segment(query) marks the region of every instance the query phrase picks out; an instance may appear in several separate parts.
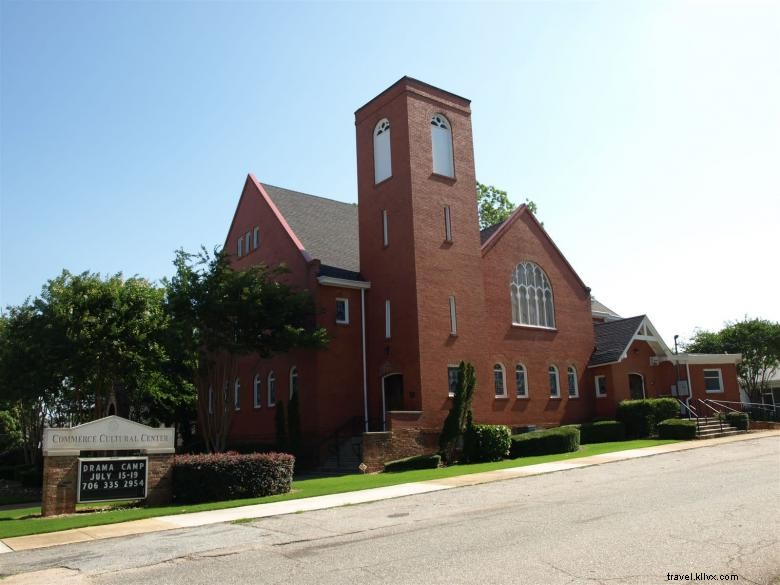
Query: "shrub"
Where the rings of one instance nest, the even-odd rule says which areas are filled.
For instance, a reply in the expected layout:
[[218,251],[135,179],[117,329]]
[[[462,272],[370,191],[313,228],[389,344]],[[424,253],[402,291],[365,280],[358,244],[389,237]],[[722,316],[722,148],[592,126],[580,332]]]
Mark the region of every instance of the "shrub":
[[31,466],[26,466],[22,469],[17,469],[16,478],[24,488],[35,488],[39,489],[42,488],[43,482],[43,477],[42,470],[34,465]]
[[441,462],[441,456],[438,454],[420,455],[392,461],[384,463],[384,472],[395,472],[418,469],[423,469],[438,468]]
[[511,432],[508,426],[499,425],[473,424],[467,429],[464,438],[464,453],[466,460],[471,462],[500,461],[508,455],[511,445]]
[[560,427],[517,435],[511,437],[510,457],[515,458],[523,456],[541,455],[577,451],[580,444],[580,430],[572,426]]
[[458,445],[465,431],[471,424],[471,406],[476,385],[475,370],[472,364],[461,361],[458,368],[457,382],[451,408],[444,422],[439,439],[439,449],[446,463],[452,463],[455,458]]
[[624,423],[627,436],[633,438],[647,437],[656,432],[656,421],[662,421],[679,416],[679,406],[676,400],[672,398],[660,398],[658,399],[626,400],[620,402],[617,409],[617,420]]
[[619,421],[611,420],[600,420],[594,422],[575,425],[569,425],[580,430],[580,440],[581,444],[587,444],[620,441],[625,440],[626,433],[625,424]]
[[725,416],[725,420],[731,425],[741,430],[748,430],[749,422],[749,418],[747,413],[739,412],[728,412]]
[[282,453],[248,454],[243,455],[233,452],[226,453],[177,456],[174,461],[173,472],[173,490],[174,500],[178,503],[194,503],[266,496],[290,492],[295,459],[292,455]]
[[696,421],[687,419],[672,418],[663,421],[657,425],[658,435],[660,439],[677,439],[688,440],[695,439],[697,430]]

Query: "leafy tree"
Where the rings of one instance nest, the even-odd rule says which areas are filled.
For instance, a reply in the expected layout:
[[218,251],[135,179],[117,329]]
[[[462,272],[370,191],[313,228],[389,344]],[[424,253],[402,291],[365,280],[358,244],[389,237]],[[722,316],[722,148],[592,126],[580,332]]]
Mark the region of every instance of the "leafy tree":
[[742,360],[737,366],[739,382],[750,398],[751,402],[761,402],[761,397],[768,387],[767,382],[780,365],[780,323],[761,319],[745,319],[741,321],[727,323],[725,327],[717,332],[697,330],[690,341],[685,346],[685,350],[690,353],[742,353]]
[[[176,338],[186,353],[192,356],[192,379],[200,391],[199,418],[207,447],[210,451],[223,451],[226,445],[233,409],[227,397],[227,387],[236,378],[239,357],[255,354],[262,358],[297,348],[321,348],[327,344],[327,331],[315,327],[315,310],[312,297],[307,291],[299,290],[282,281],[288,270],[282,266],[270,268],[260,264],[238,271],[231,268],[229,255],[217,250],[211,253],[203,247],[197,255],[178,250],[174,262],[177,271],[170,280],[166,280],[166,309],[172,320]],[[206,399],[209,389],[218,390],[211,393],[214,399],[209,410]]]
[[455,460],[455,453],[466,429],[472,424],[471,406],[476,385],[475,373],[473,364],[461,361],[458,370],[458,380],[452,406],[444,423],[439,439],[440,451],[444,460],[449,464]]
[[[477,188],[476,190],[480,229],[484,229],[491,226],[499,223],[507,219],[516,208],[515,204],[509,199],[507,192],[493,186],[487,185],[477,182]],[[535,216],[537,212],[537,204],[526,197],[525,204]]]

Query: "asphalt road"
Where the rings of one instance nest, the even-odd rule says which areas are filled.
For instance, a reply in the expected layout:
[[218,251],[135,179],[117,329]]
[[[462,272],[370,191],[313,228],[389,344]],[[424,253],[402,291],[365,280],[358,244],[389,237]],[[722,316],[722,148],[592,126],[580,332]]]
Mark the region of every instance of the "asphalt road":
[[476,583],[559,584],[675,584],[674,574],[700,578],[685,583],[722,582],[721,575],[737,575],[739,583],[780,584],[780,437],[770,437],[573,470],[373,503],[231,524],[224,524],[0,555],[2,585],[25,583],[40,585],[220,584],[357,584],[413,583],[436,584]]

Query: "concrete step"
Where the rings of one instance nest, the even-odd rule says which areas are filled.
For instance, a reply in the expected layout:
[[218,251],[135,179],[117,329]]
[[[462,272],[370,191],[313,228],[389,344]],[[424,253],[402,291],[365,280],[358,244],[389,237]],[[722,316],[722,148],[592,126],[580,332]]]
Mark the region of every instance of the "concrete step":
[[733,429],[720,431],[720,430],[710,430],[697,433],[697,439],[705,439],[729,436],[746,433],[747,431],[731,428]]

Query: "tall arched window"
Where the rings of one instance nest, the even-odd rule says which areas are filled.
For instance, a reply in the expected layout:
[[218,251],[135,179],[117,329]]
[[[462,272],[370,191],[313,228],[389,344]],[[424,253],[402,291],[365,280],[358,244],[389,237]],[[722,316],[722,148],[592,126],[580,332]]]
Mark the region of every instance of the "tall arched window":
[[530,262],[525,262],[517,265],[513,271],[510,289],[513,325],[527,325],[550,328],[555,328],[554,305],[552,291],[547,276],[539,266]]
[[267,391],[268,395],[267,400],[268,406],[271,407],[275,406],[276,400],[276,390],[275,392],[276,384],[276,380],[275,375],[273,371],[268,374],[267,383]]
[[240,381],[237,377],[234,384],[234,410],[240,410],[240,392],[241,390]]
[[253,389],[253,402],[254,408],[261,408],[261,378],[259,373],[254,376]]
[[297,369],[294,365],[290,370],[290,378],[289,382],[290,394],[290,398],[298,394],[298,373]]
[[494,379],[495,397],[505,397],[506,395],[505,373],[503,365],[499,363],[496,363],[493,368],[494,375]]
[[525,368],[522,364],[517,364],[515,369],[516,387],[516,394],[518,398],[528,398],[527,372]]
[[382,119],[375,127],[373,136],[374,156],[375,184],[380,182],[390,177],[392,173],[391,164],[390,122],[386,119]]
[[570,398],[574,398],[578,397],[578,386],[576,370],[573,366],[568,366],[567,371],[568,393]]
[[555,398],[559,398],[560,394],[559,375],[557,367],[553,365],[551,365],[548,370],[549,385],[550,391],[550,397]]
[[433,169],[433,173],[449,177],[454,177],[454,169],[452,139],[451,129],[449,121],[442,114],[435,114],[431,120],[431,129],[432,147]]

